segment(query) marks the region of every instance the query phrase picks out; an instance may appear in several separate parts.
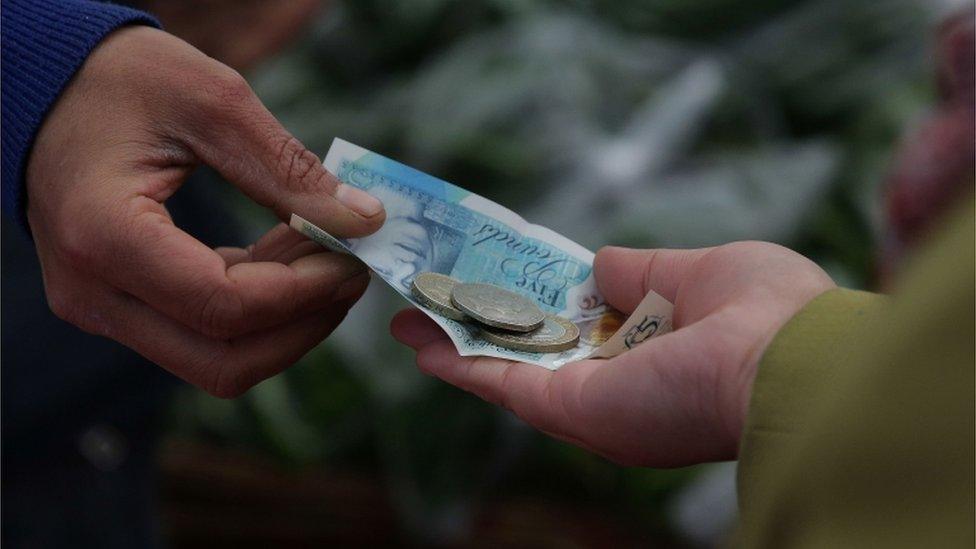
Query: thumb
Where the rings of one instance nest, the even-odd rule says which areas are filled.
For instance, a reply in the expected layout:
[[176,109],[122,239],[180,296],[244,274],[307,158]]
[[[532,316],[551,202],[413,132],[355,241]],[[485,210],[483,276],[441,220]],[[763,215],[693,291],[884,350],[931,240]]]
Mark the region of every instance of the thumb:
[[[318,157],[287,131],[264,106],[239,74],[227,67],[213,85],[215,99],[207,100],[202,113],[195,113],[199,136],[191,137],[190,146],[202,161],[214,168],[254,201],[273,210],[280,219],[287,222],[292,213],[298,214],[336,236],[345,237],[363,236],[374,232],[382,226],[385,216],[383,205],[378,199],[361,190],[341,182],[324,168]],[[199,117],[207,119],[210,124],[200,124]]]
[[626,314],[630,314],[647,294],[652,290],[674,303],[679,285],[692,272],[698,259],[709,252],[711,248],[687,250],[667,249],[633,249],[607,246],[597,252],[594,262],[594,274],[598,288],[610,305]]

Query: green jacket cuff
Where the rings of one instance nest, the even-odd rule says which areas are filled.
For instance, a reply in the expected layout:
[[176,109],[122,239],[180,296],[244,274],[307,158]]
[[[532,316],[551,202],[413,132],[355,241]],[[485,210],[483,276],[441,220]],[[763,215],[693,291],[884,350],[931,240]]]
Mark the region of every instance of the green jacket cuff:
[[839,288],[825,292],[810,302],[783,327],[768,347],[759,365],[753,389],[745,428],[740,445],[738,474],[740,498],[747,498],[752,490],[762,491],[763,471],[777,459],[769,449],[782,447],[783,437],[792,437],[803,432],[803,417],[812,407],[821,387],[831,384],[838,372],[836,366],[853,364],[844,354],[851,346],[845,343],[859,337],[870,320],[887,300],[878,294]]

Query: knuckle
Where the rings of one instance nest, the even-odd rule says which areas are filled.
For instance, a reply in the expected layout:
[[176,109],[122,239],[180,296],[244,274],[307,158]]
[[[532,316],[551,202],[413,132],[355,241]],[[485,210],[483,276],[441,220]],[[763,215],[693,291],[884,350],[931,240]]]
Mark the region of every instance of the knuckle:
[[201,86],[198,101],[204,112],[208,113],[217,122],[223,121],[228,122],[236,121],[250,115],[251,107],[255,99],[252,89],[243,76],[232,68],[221,65],[215,69],[209,66],[201,81],[205,83]]
[[234,399],[244,395],[249,387],[238,382],[236,376],[223,376],[221,380],[208,386],[206,390],[209,394],[217,398],[224,399]]
[[80,317],[78,313],[79,308],[74,298],[67,292],[60,288],[49,288],[47,294],[49,307],[54,315],[61,320],[69,323],[76,324]]
[[70,230],[62,232],[58,237],[60,253],[66,263],[72,267],[84,269],[94,263],[96,254],[96,247],[92,240],[84,231],[78,230]]
[[278,148],[276,162],[277,172],[289,190],[306,193],[324,191],[334,194],[336,183],[321,166],[318,157],[310,151],[296,138],[292,136],[284,136]]
[[212,396],[222,399],[232,399],[240,397],[248,391],[255,383],[249,379],[248,369],[242,365],[230,359],[227,353],[221,353],[214,356],[204,364],[204,370],[210,374],[204,378],[208,380],[201,388]]
[[197,328],[203,334],[216,339],[228,339],[240,333],[245,327],[245,309],[243,301],[230,282],[219,284],[202,303],[197,314]]
[[559,375],[557,370],[557,374],[551,377],[547,386],[547,395],[550,406],[561,414],[562,419],[569,425],[585,421],[588,416],[586,412],[587,408],[583,400],[583,385],[574,378],[565,374]]
[[65,291],[57,290],[48,292],[48,302],[50,310],[57,318],[74,326],[83,331],[96,336],[112,337],[115,331],[112,326],[110,318],[101,310],[86,300],[78,298]]
[[649,292],[652,284],[657,277],[655,276],[659,271],[659,262],[661,259],[660,250],[648,250],[644,261],[641,267],[640,279],[641,283],[641,291],[643,295]]
[[226,400],[238,398],[246,393],[247,388],[240,385],[235,382],[231,381],[212,384],[205,389],[208,394],[217,398]]
[[253,93],[245,78],[238,71],[226,66],[221,66],[211,78],[211,93],[216,101],[225,106],[241,105],[251,100]]
[[535,424],[535,418],[530,416],[525,418],[525,410],[515,410],[514,405],[510,396],[514,394],[513,389],[513,366],[508,364],[502,374],[497,393],[493,395],[498,405],[509,411],[514,411],[527,422],[531,424]]

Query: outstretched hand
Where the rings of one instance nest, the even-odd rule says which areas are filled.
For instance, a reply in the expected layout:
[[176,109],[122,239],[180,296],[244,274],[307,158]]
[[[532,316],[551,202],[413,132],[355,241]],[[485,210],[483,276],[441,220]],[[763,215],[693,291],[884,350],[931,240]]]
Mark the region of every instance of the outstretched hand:
[[146,27],[130,27],[112,33],[93,52],[53,108],[36,138],[27,169],[28,218],[42,267],[47,298],[54,313],[85,330],[117,340],[188,381],[216,395],[230,398],[290,365],[332,331],[369,283],[364,266],[351,258],[327,253],[281,224],[250,248],[211,249],[175,226],[163,204],[198,164],[211,165],[253,200],[286,219],[293,211],[340,237],[364,236],[377,230],[385,220],[381,202],[363,192],[340,183],[321,166],[319,159],[287,132],[265,108],[239,74],[171,35]]
[[778,330],[809,301],[835,285],[826,273],[811,261],[781,246],[757,242],[740,242],[713,248],[690,250],[640,250],[606,247],[596,255],[594,267],[597,286],[610,304],[628,315],[651,289],[674,303],[673,332],[648,340],[636,348],[609,360],[583,360],[552,371],[532,365],[485,357],[460,357],[444,332],[418,309],[401,311],[390,326],[395,337],[416,350],[419,369],[510,410],[542,432],[590,450],[622,464],[670,467],[735,458],[759,359]]

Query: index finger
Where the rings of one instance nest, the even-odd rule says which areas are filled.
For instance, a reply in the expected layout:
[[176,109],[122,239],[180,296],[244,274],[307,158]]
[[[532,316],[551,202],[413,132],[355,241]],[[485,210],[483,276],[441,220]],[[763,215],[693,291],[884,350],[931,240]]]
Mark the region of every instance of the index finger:
[[205,125],[191,124],[191,135],[186,136],[187,144],[203,162],[214,168],[255,202],[273,210],[280,219],[287,221],[292,213],[302,216],[335,236],[344,237],[366,236],[382,227],[385,216],[382,202],[364,191],[341,182],[325,169],[318,157],[287,131],[259,100],[242,77],[227,67],[220,66],[208,79],[211,91],[200,98],[199,109],[192,112],[194,117],[205,116],[209,123]]
[[105,256],[92,262],[110,284],[137,297],[155,309],[201,333],[221,340],[290,321],[299,316],[360,295],[368,280],[364,266],[352,257],[324,252],[301,257],[288,264],[272,261],[241,262],[229,265],[218,253],[175,226],[158,203],[154,202],[115,227],[96,250]]

